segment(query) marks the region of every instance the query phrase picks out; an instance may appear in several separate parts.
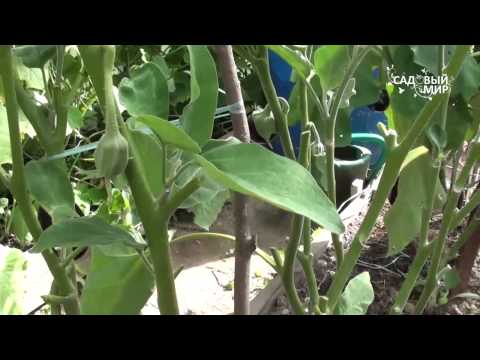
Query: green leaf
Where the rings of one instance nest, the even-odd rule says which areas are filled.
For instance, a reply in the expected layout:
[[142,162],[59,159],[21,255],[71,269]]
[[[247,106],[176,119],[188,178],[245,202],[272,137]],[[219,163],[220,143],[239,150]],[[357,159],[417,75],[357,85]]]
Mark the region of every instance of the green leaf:
[[118,226],[111,225],[102,220],[97,217],[84,217],[67,220],[51,226],[42,233],[36,245],[31,250],[31,252],[37,253],[50,248],[57,247],[61,247],[65,248],[98,245],[109,245],[115,243],[121,243],[136,248],[143,248],[146,246],[138,242],[129,232]]
[[[0,164],[11,163],[11,154],[9,134],[8,119],[6,109],[4,105],[0,102]],[[31,125],[19,107],[19,125],[21,135],[28,134],[32,139],[36,134]]]
[[75,203],[73,190],[66,171],[64,163],[57,161],[33,160],[28,163],[25,167],[25,171],[28,187],[33,196],[52,217],[54,223],[59,222],[67,218],[76,217],[77,215],[74,209],[74,203]]
[[190,58],[191,80],[191,96],[189,104],[186,106],[180,120],[182,125],[187,133],[202,147],[210,138],[212,134],[214,121],[214,115],[217,107],[218,89],[218,81],[215,63],[206,45],[187,45]]
[[313,69],[313,66],[305,55],[300,51],[291,49],[284,45],[267,45],[268,49],[269,48],[279,55],[284,60],[304,79],[308,78],[308,77]]
[[351,97],[350,102],[352,107],[359,107],[369,105],[375,103],[378,99],[381,91],[385,85],[381,78],[377,80],[373,75],[373,71],[377,68],[382,69],[382,58],[373,52],[369,52],[357,69],[354,75],[355,81],[356,79],[355,86],[356,93]]
[[[146,126],[132,118],[127,120],[127,126],[129,130],[136,149],[138,152],[137,156],[140,157],[139,166],[142,166],[146,179],[150,189],[154,195],[158,195],[162,193],[164,189],[163,178],[164,180],[162,161],[163,163],[163,153],[162,146],[155,134]],[[160,119],[157,121],[165,121]]]
[[335,315],[365,315],[367,312],[369,307],[374,300],[374,291],[370,281],[370,276],[368,272],[364,272],[351,279],[348,283],[335,310]]
[[407,167],[411,162],[415,160],[419,157],[428,154],[429,151],[427,147],[423,146],[419,146],[409,151],[402,164],[400,168],[400,174],[403,170],[403,169]]
[[[414,59],[415,63],[424,67],[432,74],[439,75],[438,70],[438,49],[439,45],[410,45],[414,55]],[[446,45],[445,63],[448,64],[455,48],[455,45]]]
[[255,197],[259,199],[270,203],[280,208],[308,217],[331,232],[340,233],[344,232],[344,226],[333,205],[312,176],[307,170],[295,161],[277,155],[256,144],[233,144],[205,152],[203,157],[195,154],[195,158],[198,162],[212,178],[231,190]]
[[99,247],[93,247],[91,265],[81,299],[81,314],[86,315],[138,315],[152,294],[154,289],[154,281],[153,277],[146,267],[140,256],[136,254],[131,256],[108,256]]
[[130,115],[134,116],[143,115],[152,115],[164,118],[168,118],[169,108],[169,94],[167,80],[163,73],[157,65],[153,63],[146,63],[141,66],[131,73],[131,78],[123,78],[119,85],[119,96],[121,104],[126,107]]
[[[388,112],[389,118],[389,126],[394,125],[394,129],[398,133],[399,141],[401,141],[411,127],[427,100],[420,97],[416,97],[413,89],[399,85],[395,85],[390,97],[390,111]],[[393,58],[395,69],[395,74],[404,74],[407,76],[420,74],[421,67],[413,61],[413,53],[408,45],[400,45],[396,50]]]
[[455,269],[449,267],[448,270],[445,271],[443,275],[443,280],[446,288],[449,289],[453,289],[460,285],[461,281],[460,275],[458,273]]
[[446,129],[447,139],[447,143],[445,147],[446,150],[457,150],[464,142],[470,129],[474,124],[474,120],[466,102],[462,97],[457,97],[449,106],[447,116]]
[[172,191],[172,195],[178,189],[183,187],[194,176],[198,178],[200,182],[200,188],[191,195],[181,206],[181,208],[188,209],[194,213],[194,223],[207,231],[215,221],[218,215],[223,208],[224,204],[230,197],[230,191],[220,184],[214,181],[204,174],[206,172],[195,163],[191,164],[195,166],[188,166],[181,175],[175,185]]
[[230,190],[223,190],[221,191],[215,192],[213,196],[208,203],[202,202],[198,202],[192,209],[194,216],[194,223],[205,230],[209,230],[210,226],[215,222],[218,216],[222,210],[226,201],[230,199]]
[[470,128],[467,133],[467,141],[469,141],[475,137],[479,129],[480,125],[480,93],[475,94],[470,100],[469,104],[471,108],[470,114],[471,114],[473,122],[472,121],[472,125]]
[[269,142],[271,137],[276,131],[274,118],[271,109],[268,103],[265,108],[261,110],[254,111],[252,115],[255,128],[260,136],[266,141]]
[[68,121],[68,125],[73,129],[80,129],[83,125],[84,121],[82,112],[77,108],[75,107],[71,107],[68,111],[67,119]]
[[452,96],[457,96],[455,95],[461,94],[465,101],[469,101],[474,94],[478,92],[480,85],[480,64],[470,55],[468,55],[465,60],[461,68],[460,72],[455,80],[452,90]]
[[14,49],[14,54],[21,59],[24,65],[30,68],[43,68],[46,62],[52,58],[56,55],[56,45],[26,45],[22,46],[16,46]]
[[0,246],[0,315],[23,315],[22,305],[25,285],[25,273],[27,262],[23,254],[20,250],[6,247],[4,246]]
[[[17,61],[17,71],[19,79],[24,82],[24,88],[29,89],[44,90],[44,84],[41,69],[37,68],[29,68],[23,64],[21,61]],[[48,74],[47,77],[47,82],[48,80]]]
[[345,75],[346,70],[350,60],[347,46],[343,45],[324,45],[315,51],[314,58],[315,70],[320,79],[321,84],[324,91],[335,89],[340,85]]
[[199,153],[201,149],[200,148],[197,142],[194,141],[183,129],[179,128],[168,121],[154,116],[146,115],[136,117],[136,120],[150,127],[164,144],[173,145],[181,149],[189,151],[195,153]]
[[425,151],[425,147],[420,147],[409,152],[410,160],[403,165],[399,179],[398,191],[398,195],[393,205],[385,216],[384,221],[389,237],[388,252],[388,256],[393,256],[403,250],[420,232],[423,215],[423,212],[429,202],[429,197],[433,190],[431,186],[436,186],[434,194],[438,199],[442,199],[444,196],[439,178],[434,185],[432,179],[434,173],[433,162],[429,153]]

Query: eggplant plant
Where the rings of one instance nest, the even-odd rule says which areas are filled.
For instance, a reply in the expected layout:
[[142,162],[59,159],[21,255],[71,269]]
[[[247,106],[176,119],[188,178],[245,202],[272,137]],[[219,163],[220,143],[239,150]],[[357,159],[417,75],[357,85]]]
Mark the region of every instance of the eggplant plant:
[[[236,225],[235,314],[248,314],[248,263],[254,247],[245,214],[248,196],[264,201],[293,214],[289,241],[285,249],[272,249],[272,256],[256,251],[273,266],[281,278],[290,305],[296,314],[365,314],[374,296],[368,272],[349,279],[393,186],[398,180],[398,196],[385,218],[389,241],[389,255],[397,254],[415,240],[417,252],[390,312],[402,314],[417,285],[423,290],[416,304],[417,314],[444,301],[458,284],[458,276],[450,265],[478,228],[478,217],[464,221],[480,204],[479,190],[470,191],[480,156],[479,128],[480,67],[470,46],[310,45],[233,45],[234,56],[227,46],[217,46],[218,70],[210,47],[204,45],[154,46],[142,51],[119,45],[19,46],[4,45],[0,47],[0,173],[2,195],[12,207],[7,226],[31,253],[41,253],[54,279],[49,293],[42,297],[54,314],[138,314],[156,289],[160,314],[180,314],[174,280],[181,270],[173,268],[170,246],[178,240],[196,239],[197,233],[175,237],[170,228],[170,219],[179,208],[192,210],[197,224],[207,229],[233,192]],[[383,89],[388,92],[391,105],[387,110],[388,126],[378,126],[387,144],[387,156],[376,193],[350,247],[345,251],[340,236],[345,230],[336,205],[335,148],[351,143],[350,116],[354,108],[374,103]],[[14,286],[25,261],[17,250],[1,255],[0,313],[19,313],[19,289]],[[312,240],[318,232],[331,236],[335,252],[337,269],[327,293],[320,295],[314,268]],[[254,113],[255,128],[268,140],[274,134],[279,137],[285,156],[280,156],[249,140],[243,94],[248,98],[264,98],[266,107]],[[392,84],[390,70],[405,75],[431,74],[449,79],[447,90],[423,98],[408,84]],[[269,51],[275,52],[292,67],[295,86],[289,99],[278,98],[269,69]],[[225,105],[233,120],[234,137],[219,139],[213,135],[219,105]],[[308,304],[301,300],[295,285],[294,268],[298,261],[308,283]],[[430,220],[435,211],[443,214],[439,235],[429,239]],[[288,128],[299,120],[301,129],[300,144],[297,154]],[[75,259],[87,250],[90,254],[90,266],[84,269]],[[448,234],[458,228],[464,232],[453,244],[447,243]],[[234,58],[241,65],[240,80],[249,91],[240,92]],[[250,96],[252,78],[259,82],[254,96]],[[227,93],[220,90],[219,74]],[[208,236],[225,236],[206,232]]]
[[[319,181],[334,205],[336,197],[334,163],[334,151],[340,134],[347,139],[352,135],[348,127],[338,122],[342,109],[348,112],[350,107],[372,104],[382,89],[387,89],[391,98],[391,107],[387,110],[388,127],[378,123],[388,149],[387,159],[378,186],[367,213],[345,255],[338,234],[331,233],[337,260],[337,270],[328,291],[322,297],[319,293],[312,268],[308,261],[313,255],[309,252],[311,237],[310,222],[297,215],[292,227],[292,235],[283,259],[277,253],[277,268],[282,278],[289,302],[296,314],[312,313],[323,314],[341,313],[357,289],[357,304],[368,298],[369,282],[361,284],[357,276],[345,287],[393,186],[400,177],[398,198],[385,218],[389,239],[389,255],[397,254],[418,236],[417,253],[409,272],[392,306],[391,314],[402,313],[414,287],[419,284],[421,271],[428,258],[430,263],[421,295],[416,305],[416,313],[423,313],[428,304],[437,304],[438,293],[442,293],[445,299],[445,284],[454,282],[455,274],[448,264],[476,228],[476,220],[470,223],[461,237],[446,251],[447,235],[454,229],[478,206],[478,189],[461,209],[457,208],[460,196],[466,190],[478,157],[478,132],[479,124],[477,98],[480,85],[480,67],[473,55],[471,46],[356,46],[271,45],[267,46],[238,46],[235,50],[253,64],[262,85],[268,105],[256,121],[265,128],[270,121],[268,136],[275,133],[279,136],[286,157],[295,158],[288,127],[296,121],[301,121],[301,142],[298,162],[308,169],[318,163],[322,177]],[[289,100],[277,96],[269,71],[267,49],[273,51],[289,64],[294,71],[295,87]],[[423,74],[430,74],[450,80],[443,92],[419,97],[417,88],[408,88],[408,79],[395,88],[389,81],[389,70],[394,68],[406,79]],[[308,308],[300,300],[294,285],[292,267],[296,257],[300,261],[307,279],[310,302]],[[429,224],[434,208],[443,212],[442,226],[437,237],[428,242]],[[469,144],[465,162],[460,168],[458,159],[465,144]],[[453,164],[449,185],[445,186],[446,163]],[[312,156],[319,145],[325,148],[324,156]],[[364,301],[361,312],[365,313],[370,302]],[[376,80],[372,76],[373,69],[381,74]],[[303,251],[298,250],[303,238]],[[282,106],[287,100],[290,106]]]
[[[215,186],[260,199],[291,212],[311,219],[333,233],[341,233],[344,229],[334,206],[307,170],[294,161],[276,155],[256,144],[240,143],[237,139],[217,140],[211,138],[218,97],[218,79],[215,63],[208,47],[201,45],[188,45],[191,82],[191,98],[177,122],[168,121],[168,82],[160,66],[153,62],[145,63],[120,82],[117,93],[113,85],[115,46],[108,45],[68,47],[74,52],[77,72],[73,82],[65,74],[67,59],[64,45],[49,49],[39,46],[28,49],[28,61],[43,70],[46,64],[54,76],[46,82],[47,104],[39,104],[18,79],[18,63],[27,64],[19,51],[24,49],[5,45],[1,47],[0,66],[4,97],[8,116],[12,169],[1,173],[20,209],[23,218],[33,238],[31,252],[43,254],[54,277],[51,293],[43,297],[56,313],[79,314],[138,314],[156,286],[160,314],[179,314],[174,281],[176,270],[172,268],[170,249],[169,220],[175,211],[204,190]],[[69,111],[78,89],[87,79],[93,86],[101,108],[105,129],[97,143],[88,145],[88,149],[95,148],[93,168],[83,173],[105,185],[107,194],[104,206],[89,212],[78,208],[64,154]],[[44,155],[25,164],[19,124],[20,109],[34,128]],[[77,288],[77,268],[72,260],[87,246],[91,252],[91,264],[84,286]],[[135,217],[113,215],[111,210],[118,201],[126,202],[123,193],[130,193]],[[45,213],[50,223],[39,220],[39,215]]]

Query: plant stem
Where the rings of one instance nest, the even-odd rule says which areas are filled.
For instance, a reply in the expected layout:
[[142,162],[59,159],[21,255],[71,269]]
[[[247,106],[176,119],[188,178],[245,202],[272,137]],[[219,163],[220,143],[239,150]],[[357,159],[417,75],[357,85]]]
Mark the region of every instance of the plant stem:
[[300,243],[302,234],[303,222],[304,218],[299,215],[294,215],[292,222],[292,233],[285,252],[285,259],[283,264],[281,276],[288,300],[292,307],[296,315],[305,315],[304,307],[299,297],[295,286],[294,275],[294,264],[297,253],[298,247]]
[[390,314],[393,315],[401,314],[414,288],[418,278],[429,255],[432,249],[432,243],[427,245],[421,246],[416,255],[414,260],[409,269],[408,274],[402,285],[400,290],[396,297],[395,301],[390,310]]
[[[150,250],[155,273],[155,278],[158,296],[158,303],[161,314],[178,314],[178,308],[168,240],[168,217],[166,213],[161,212],[146,179],[145,170],[140,162],[140,155],[131,134],[122,118],[118,105],[119,104],[115,104],[116,112],[116,118],[120,132],[128,141],[130,150],[131,158],[128,163],[125,173],[137,208],[144,227]],[[100,102],[102,102],[104,85],[104,77],[97,70],[92,68],[89,73],[92,82]],[[89,56],[90,49],[84,48],[86,56]]]
[[450,230],[452,230],[456,227],[460,225],[465,218],[479,205],[480,205],[480,190],[476,190],[466,205],[454,215],[450,228]]
[[[427,245],[428,237],[429,225],[432,214],[435,201],[435,196],[441,168],[440,159],[440,154],[435,152],[433,162],[437,166],[434,166],[431,172],[431,191],[427,195],[426,204],[422,216],[422,221],[419,242],[419,247],[422,248]],[[450,90],[448,90],[448,95],[440,110],[441,112],[441,119],[440,126],[443,131],[445,129],[448,111],[448,106],[450,94]],[[439,45],[439,60],[438,64],[439,74],[441,74],[444,67],[445,56],[444,45]]]
[[[336,273],[332,283],[327,293],[328,301],[328,311],[333,312],[339,300],[344,287],[349,278],[354,267],[360,255],[363,244],[367,241],[386,200],[395,183],[401,166],[410,149],[429,124],[434,113],[445,99],[446,94],[440,94],[434,96],[430,102],[425,105],[407,134],[400,144],[390,151],[385,167],[378,185],[378,189],[363,221],[353,240],[352,244],[344,259],[342,264]],[[445,72],[452,79],[456,77],[470,48],[467,44],[456,48],[451,60]]]
[[[251,256],[255,249],[255,244],[252,239],[248,222],[248,197],[242,194],[237,193],[233,193],[233,207],[235,239],[235,261],[234,284],[234,313],[237,315],[248,315],[250,304],[249,298],[250,292],[250,264]],[[250,143],[250,133],[241,90],[241,85],[237,73],[237,66],[236,66],[231,45],[218,45],[215,47],[219,71],[226,93],[227,105],[240,104],[240,110],[231,114],[234,136],[242,142],[246,143]]]
[[[328,195],[333,204],[336,206],[336,191],[335,168],[335,136],[336,122],[342,99],[343,99],[348,84],[350,80],[354,75],[358,67],[374,45],[370,45],[358,52],[356,57],[351,62],[343,79],[338,91],[334,95],[331,111],[328,111],[329,116],[327,120],[327,130],[325,143],[326,157],[326,171]],[[332,233],[332,240],[336,254],[337,268],[341,266],[344,256],[342,243],[338,234]]]
[[54,155],[54,150],[50,143],[51,141],[50,127],[46,116],[41,112],[41,108],[37,106],[32,98],[23,87],[20,80],[16,79],[15,82],[15,86],[16,96],[18,104],[34,129],[42,146],[46,151],[48,155]]
[[[20,135],[18,116],[18,106],[16,98],[15,85],[15,70],[12,57],[11,46],[4,45],[0,47],[0,72],[2,76],[7,112],[12,158],[13,175],[11,181],[11,191],[16,200],[22,214],[25,222],[33,238],[37,241],[42,232],[41,226],[35,214],[30,197],[28,195],[24,169],[24,163],[22,145]],[[78,297],[74,287],[69,278],[66,271],[60,266],[59,259],[52,250],[44,250],[42,254],[51,272],[58,287],[59,293],[64,296],[72,296],[74,300],[64,304],[65,310],[68,314],[79,314],[80,312]]]
[[[311,220],[308,218],[304,218],[303,231],[302,229],[303,245],[303,253],[299,253],[298,256],[306,278],[310,301],[309,304],[309,312],[313,313],[319,302],[319,296],[316,278],[313,265],[314,256],[311,252]],[[303,149],[307,146],[307,150],[306,158],[303,165],[310,171],[311,165],[311,150],[310,146],[311,142],[311,133],[308,129],[309,120],[308,105],[308,96],[306,84],[306,81],[300,80],[299,87],[301,122],[301,126],[302,132],[300,148]]]
[[256,59],[252,62],[255,68],[262,88],[268,103],[272,111],[274,117],[276,133],[279,135],[283,150],[287,157],[293,160],[297,160],[295,154],[288,127],[288,121],[285,115],[282,111],[281,107],[271,76],[270,72],[267,48],[263,45],[261,48],[262,56],[258,59]]
[[227,234],[219,233],[203,232],[199,232],[197,233],[191,233],[185,234],[173,239],[171,242],[175,242],[192,240],[202,238],[210,239],[214,239],[215,238],[233,242],[237,240],[236,239],[235,237]]
[[[299,298],[295,285],[294,276],[294,265],[300,243],[302,239],[302,235],[304,224],[304,217],[299,215],[293,215],[291,236],[285,252],[285,259],[284,261],[281,275],[288,300],[296,314],[303,314],[305,313],[303,304]],[[301,145],[299,157],[299,163],[308,169],[308,158],[310,142],[310,131],[302,132],[301,141]]]
[[63,261],[61,264],[62,267],[67,267],[70,263],[72,261],[80,254],[87,249],[85,248],[87,247],[79,247],[68,254],[68,255]]
[[[458,202],[462,189],[461,183],[465,183],[472,166],[467,164],[473,163],[471,159],[477,157],[478,147],[472,147],[469,152],[466,162],[467,166],[464,166],[458,177],[455,176],[458,165],[458,161],[456,161],[454,166],[451,183],[443,215],[442,224],[437,239],[436,238],[432,257],[432,261],[427,278],[426,283],[416,307],[416,313],[423,313],[437,285],[437,280],[438,274],[441,269],[442,259],[449,231],[452,229],[452,225],[455,221],[459,221],[456,217],[456,210]],[[473,207],[467,214],[473,210]]]
[[442,267],[444,267],[447,263],[455,258],[460,250],[471,236],[479,229],[480,225],[480,219],[473,218],[463,231],[462,235],[460,237],[453,245],[449,250],[447,254],[442,262]]
[[425,309],[437,285],[437,276],[440,269],[440,264],[452,218],[460,193],[454,191],[453,183],[447,197],[447,201],[443,215],[442,223],[438,237],[435,241],[431,263],[427,277],[425,286],[415,308],[416,314],[421,314]]

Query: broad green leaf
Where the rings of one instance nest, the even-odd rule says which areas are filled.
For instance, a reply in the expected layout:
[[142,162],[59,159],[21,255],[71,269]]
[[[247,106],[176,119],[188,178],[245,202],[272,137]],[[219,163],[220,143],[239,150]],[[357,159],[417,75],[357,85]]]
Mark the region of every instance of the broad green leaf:
[[[0,102],[0,164],[11,163],[11,155],[9,135],[8,118],[5,106]],[[35,131],[26,117],[19,107],[18,109],[19,123],[20,132],[21,136],[27,135],[31,138],[34,138],[36,134]]]
[[37,253],[49,248],[57,247],[61,247],[65,248],[98,245],[109,245],[115,243],[120,243],[137,248],[143,248],[146,246],[138,242],[129,232],[118,226],[111,225],[102,220],[97,217],[84,217],[67,220],[53,225],[46,229],[41,235],[36,245],[30,251]]
[[27,163],[25,170],[28,187],[33,196],[52,217],[54,224],[63,220],[63,219],[77,216],[74,207],[74,193],[66,171],[65,166],[61,161],[54,161],[34,160]]
[[381,77],[377,79],[374,77],[373,73],[376,68],[382,69],[382,58],[375,53],[371,51],[366,56],[361,63],[354,74],[355,82],[355,93],[350,100],[351,107],[359,107],[369,105],[374,103],[378,100],[380,92],[384,88],[385,84]]
[[442,277],[446,288],[449,289],[453,289],[457,287],[461,282],[461,280],[460,276],[456,270],[452,268],[449,267],[445,272]]
[[25,273],[27,262],[23,254],[20,250],[6,247],[4,246],[0,246],[0,315],[23,315],[22,305],[25,285]]
[[462,97],[456,97],[449,106],[447,116],[446,129],[447,139],[446,150],[456,150],[463,144],[466,139],[468,132],[474,124],[474,120],[466,102]]
[[374,300],[374,291],[370,281],[370,276],[368,272],[364,272],[351,279],[348,283],[335,310],[335,315],[365,315],[367,312],[369,307]]
[[222,210],[226,201],[230,199],[230,191],[226,190],[222,190],[214,193],[214,196],[210,199],[209,203],[198,202],[192,209],[194,216],[194,223],[204,229],[209,230],[210,226],[215,222],[218,216]]
[[[29,89],[44,90],[44,84],[41,69],[37,68],[29,68],[22,63],[20,58],[16,66],[19,79],[24,82],[24,88]],[[47,76],[46,75],[48,81],[48,74]]]
[[187,133],[202,147],[209,140],[212,135],[215,111],[217,107],[218,89],[218,80],[215,63],[206,45],[187,45],[190,58],[191,84],[191,96],[189,104],[186,106],[180,120],[182,125]]
[[71,107],[68,111],[68,116],[67,114],[68,125],[73,129],[80,129],[83,125],[84,121],[82,112],[79,109],[75,107]]
[[324,91],[335,89],[340,85],[345,75],[347,67],[350,61],[347,45],[324,45],[315,51],[314,58],[315,70],[320,79],[321,84]]
[[444,195],[439,179],[436,179],[435,185],[432,179],[434,171],[433,162],[429,153],[425,151],[425,147],[420,147],[413,150],[409,153],[410,157],[409,161],[402,167],[402,171],[399,178],[398,193],[397,197],[393,205],[385,216],[384,221],[389,237],[388,250],[388,255],[391,256],[400,252],[419,234],[424,210],[426,208],[433,190],[431,186],[435,186],[435,192],[433,193],[436,198],[435,204],[442,202]]
[[[438,70],[438,49],[439,45],[410,45],[414,55],[414,60],[417,64],[426,68],[430,73],[435,75],[439,75]],[[447,65],[455,48],[455,45],[446,45],[445,62]]]
[[479,129],[480,125],[480,93],[475,94],[470,100],[469,104],[471,108],[470,114],[471,114],[473,122],[471,127],[470,128],[467,133],[467,141],[469,141],[475,137]]
[[256,144],[233,144],[208,151],[201,156],[195,154],[195,158],[210,176],[231,190],[255,197],[286,210],[308,217],[331,232],[340,233],[344,232],[344,227],[333,205],[312,176],[307,170],[295,161],[277,155]]
[[133,141],[140,158],[139,165],[143,167],[143,171],[146,177],[150,190],[156,195],[162,194],[164,188],[163,179],[164,179],[162,161],[163,163],[163,153],[162,146],[155,134],[147,126],[135,121],[135,118],[131,118],[127,121],[127,125],[132,137]]
[[[389,117],[389,123],[395,126],[393,129],[397,131],[400,142],[411,127],[427,100],[420,97],[415,97],[415,92],[410,88],[400,85],[395,85],[390,97],[391,111],[388,113]],[[400,45],[396,50],[393,58],[395,69],[395,74],[404,74],[407,76],[420,74],[422,68],[413,61],[413,53],[408,45]]]
[[418,157],[422,156],[427,155],[429,151],[427,147],[423,146],[419,146],[409,151],[402,164],[400,168],[400,173],[413,161],[417,159]]
[[52,58],[56,55],[56,45],[25,45],[21,46],[15,46],[14,53],[17,57],[21,58],[24,65],[30,68],[43,68],[46,62]]
[[255,128],[260,136],[266,141],[269,142],[273,134],[275,134],[276,129],[275,128],[275,121],[271,110],[269,105],[267,104],[265,108],[261,110],[254,111],[252,115]]
[[468,55],[465,60],[457,77],[455,80],[452,90],[452,96],[457,96],[455,95],[461,94],[465,101],[469,101],[472,96],[477,93],[480,87],[480,64],[470,55]]
[[441,109],[435,112],[432,122],[432,126],[427,129],[426,134],[431,143],[438,147],[439,145],[443,145],[443,151],[456,150],[468,139],[468,135],[475,126],[474,113],[470,110],[468,105],[462,96],[450,97],[450,102],[448,106],[445,130],[441,130],[440,126],[441,120]]
[[141,66],[132,72],[131,78],[123,78],[119,85],[119,96],[121,104],[126,107],[130,115],[134,116],[145,115],[152,115],[163,118],[168,118],[169,108],[169,92],[166,78],[158,66],[153,63],[146,63]]
[[291,49],[284,45],[267,45],[268,49],[269,48],[279,55],[284,60],[304,79],[308,78],[308,77],[313,69],[313,66],[310,62],[307,57],[298,50]]
[[192,166],[188,166],[179,177],[178,181],[176,182],[172,191],[173,194],[178,188],[183,187],[189,180],[195,176],[200,180],[200,188],[191,195],[181,206],[181,208],[188,209],[194,213],[194,223],[199,226],[207,230],[213,223],[222,209],[225,203],[230,197],[230,191],[223,186],[206,175],[203,169],[198,167],[197,163],[192,163]]
[[199,153],[201,149],[200,148],[197,142],[190,137],[184,130],[161,118],[149,115],[142,115],[137,117],[136,116],[136,120],[150,127],[164,144],[172,145],[181,149],[189,151],[195,153]]
[[138,315],[152,294],[154,289],[154,280],[152,274],[149,272],[140,256],[136,254],[131,256],[108,256],[99,247],[93,247],[91,265],[87,278],[81,299],[81,313],[85,315]]
[[226,146],[241,143],[241,141],[235,137],[228,137],[230,138],[222,139],[211,139],[206,143],[202,149],[202,152],[206,152],[222,146]]

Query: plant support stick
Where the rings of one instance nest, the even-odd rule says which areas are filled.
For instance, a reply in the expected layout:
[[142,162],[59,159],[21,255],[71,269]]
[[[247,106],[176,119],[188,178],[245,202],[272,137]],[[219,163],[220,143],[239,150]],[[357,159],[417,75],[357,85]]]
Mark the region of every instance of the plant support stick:
[[[234,313],[237,315],[249,315],[250,273],[250,262],[251,256],[255,249],[255,244],[250,232],[248,221],[248,197],[242,194],[237,193],[233,193],[233,207],[235,226],[235,261],[234,284]],[[225,88],[227,100],[227,104],[236,107],[231,112],[231,116],[234,136],[244,143],[250,143],[250,135],[247,118],[244,106],[240,82],[238,78],[236,65],[234,59],[231,45],[218,45],[215,47],[217,56],[219,72]]]

